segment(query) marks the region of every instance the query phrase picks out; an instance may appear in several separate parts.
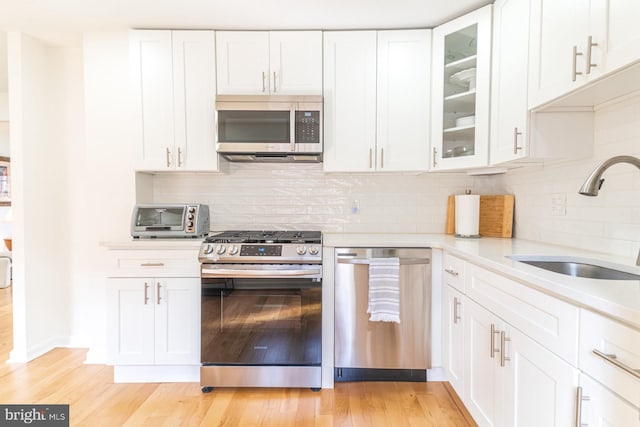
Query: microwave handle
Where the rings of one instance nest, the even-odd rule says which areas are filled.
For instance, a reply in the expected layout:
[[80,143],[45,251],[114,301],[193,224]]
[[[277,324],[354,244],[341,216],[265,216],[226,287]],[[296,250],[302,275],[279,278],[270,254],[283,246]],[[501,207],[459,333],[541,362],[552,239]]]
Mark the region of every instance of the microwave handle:
[[297,105],[290,109],[290,146],[291,144],[290,152],[295,152],[296,128],[296,117]]

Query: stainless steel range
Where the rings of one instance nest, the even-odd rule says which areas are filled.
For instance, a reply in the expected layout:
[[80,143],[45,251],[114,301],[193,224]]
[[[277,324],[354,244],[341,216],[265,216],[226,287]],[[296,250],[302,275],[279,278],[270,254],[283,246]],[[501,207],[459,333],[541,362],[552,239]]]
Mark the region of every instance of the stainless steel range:
[[203,392],[209,392],[214,387],[309,387],[317,390],[321,387],[322,237],[319,231],[225,231],[206,238],[200,247],[202,297],[201,352],[201,384]]

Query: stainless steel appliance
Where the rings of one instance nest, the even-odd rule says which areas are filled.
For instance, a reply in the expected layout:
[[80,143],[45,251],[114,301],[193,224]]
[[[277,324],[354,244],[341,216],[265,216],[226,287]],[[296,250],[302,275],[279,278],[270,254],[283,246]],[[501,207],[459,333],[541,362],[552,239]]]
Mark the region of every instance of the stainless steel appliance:
[[316,231],[228,231],[212,235],[203,241],[199,254],[201,265],[201,317],[201,385],[204,393],[217,386],[228,387],[250,386],[255,387],[308,387],[318,390],[321,386],[322,259],[321,233]]
[[150,238],[201,238],[209,234],[210,223],[209,208],[207,205],[192,203],[194,204],[138,204],[133,208],[131,223],[131,233],[132,237],[137,238],[143,237]]
[[[335,381],[382,380],[403,381],[426,381],[426,370],[431,367],[430,332],[431,294],[431,249],[397,248],[338,248],[336,252],[335,281]],[[399,257],[400,323],[370,321],[367,311],[368,301],[369,265],[374,258]]]
[[322,127],[322,96],[244,95],[219,95],[216,102],[217,120],[217,151],[230,161],[285,162],[321,162],[323,150]]

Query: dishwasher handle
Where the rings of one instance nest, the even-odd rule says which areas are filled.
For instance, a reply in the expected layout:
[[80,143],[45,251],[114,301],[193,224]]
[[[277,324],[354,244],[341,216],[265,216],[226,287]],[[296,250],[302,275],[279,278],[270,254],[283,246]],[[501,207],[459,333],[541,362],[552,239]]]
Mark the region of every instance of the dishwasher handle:
[[[337,262],[340,264],[365,265],[371,264],[371,258],[362,258],[344,257],[338,256]],[[400,265],[423,265],[430,264],[430,258],[399,258]]]

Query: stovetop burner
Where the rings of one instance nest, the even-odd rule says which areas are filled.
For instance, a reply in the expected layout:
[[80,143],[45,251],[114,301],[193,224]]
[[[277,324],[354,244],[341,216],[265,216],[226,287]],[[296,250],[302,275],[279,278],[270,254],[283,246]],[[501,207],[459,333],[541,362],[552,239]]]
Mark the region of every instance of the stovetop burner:
[[255,231],[231,230],[214,234],[206,238],[204,242],[211,243],[313,243],[317,244],[321,243],[321,231]]

